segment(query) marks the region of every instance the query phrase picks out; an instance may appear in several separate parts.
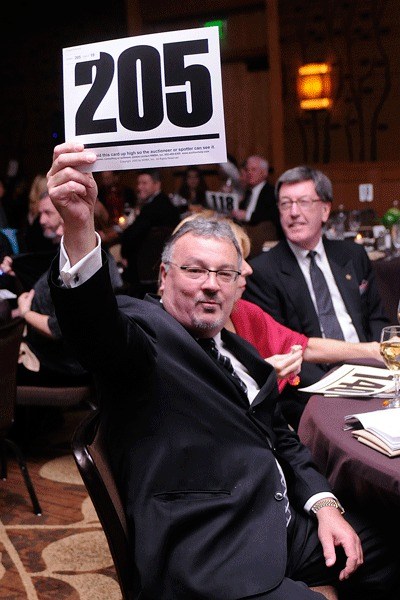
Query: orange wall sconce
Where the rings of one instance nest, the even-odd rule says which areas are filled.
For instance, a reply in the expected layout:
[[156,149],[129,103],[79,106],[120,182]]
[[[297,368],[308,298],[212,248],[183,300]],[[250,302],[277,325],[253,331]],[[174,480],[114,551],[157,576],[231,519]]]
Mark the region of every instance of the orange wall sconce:
[[331,93],[332,89],[331,72],[331,68],[329,64],[325,63],[308,63],[298,68],[297,86],[297,90],[300,102],[301,109],[306,110],[318,110],[331,108],[332,104]]

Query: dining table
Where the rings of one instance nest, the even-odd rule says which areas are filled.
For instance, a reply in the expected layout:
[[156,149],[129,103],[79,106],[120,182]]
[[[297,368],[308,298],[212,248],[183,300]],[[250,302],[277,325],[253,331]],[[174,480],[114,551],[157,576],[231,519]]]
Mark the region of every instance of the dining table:
[[388,522],[396,509],[400,509],[400,456],[389,457],[357,440],[352,434],[351,430],[345,429],[345,416],[381,409],[385,410],[382,399],[371,397],[331,397],[315,394],[308,401],[299,423],[298,434],[301,440],[311,451],[314,461],[321,472],[326,475],[335,493],[343,504],[356,505],[379,516],[384,521]]

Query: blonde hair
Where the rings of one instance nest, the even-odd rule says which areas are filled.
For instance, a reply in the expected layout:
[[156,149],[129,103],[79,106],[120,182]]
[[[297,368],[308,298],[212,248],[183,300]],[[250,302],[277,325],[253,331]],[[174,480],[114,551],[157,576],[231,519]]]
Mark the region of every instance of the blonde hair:
[[32,182],[29,192],[29,217],[33,220],[38,213],[38,206],[39,200],[46,191],[47,193],[47,179],[45,175],[40,174],[36,175]]
[[243,259],[246,260],[250,253],[251,247],[251,241],[244,228],[234,221],[226,216],[211,210],[205,210],[198,213],[190,215],[181,220],[175,228],[173,232],[174,233],[180,229],[182,225],[188,221],[190,221],[200,217],[208,219],[220,220],[226,222],[231,228],[237,240],[242,251]]

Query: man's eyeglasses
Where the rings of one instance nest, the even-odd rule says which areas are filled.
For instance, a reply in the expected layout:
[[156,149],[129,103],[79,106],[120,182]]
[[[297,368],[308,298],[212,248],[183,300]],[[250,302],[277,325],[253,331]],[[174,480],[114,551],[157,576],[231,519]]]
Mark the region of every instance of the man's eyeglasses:
[[167,264],[175,266],[184,272],[184,273],[188,278],[196,280],[205,280],[209,277],[210,273],[215,273],[218,281],[221,283],[232,283],[237,280],[238,276],[241,275],[241,271],[232,270],[228,269],[223,269],[215,270],[194,266],[181,266],[168,260]]
[[318,198],[312,198],[305,196],[306,197],[301,197],[296,200],[286,197],[281,198],[278,203],[278,207],[281,212],[286,212],[291,209],[293,204],[297,204],[300,209],[304,210],[308,210],[312,207],[315,202],[319,202],[322,200]]

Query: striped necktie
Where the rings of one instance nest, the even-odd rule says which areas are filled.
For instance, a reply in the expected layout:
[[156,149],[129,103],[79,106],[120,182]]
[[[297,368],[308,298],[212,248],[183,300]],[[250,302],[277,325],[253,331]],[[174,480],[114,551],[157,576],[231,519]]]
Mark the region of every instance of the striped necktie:
[[229,357],[224,355],[220,353],[213,338],[208,338],[204,339],[199,339],[198,342],[201,347],[220,365],[228,372],[230,376],[245,394],[247,394],[247,386],[238,375],[234,369]]
[[340,340],[344,340],[344,336],[335,312],[330,292],[326,280],[322,271],[316,263],[315,258],[317,252],[314,250],[309,252],[307,256],[310,258],[310,276],[316,299],[317,306],[320,324],[324,338],[331,338]]

